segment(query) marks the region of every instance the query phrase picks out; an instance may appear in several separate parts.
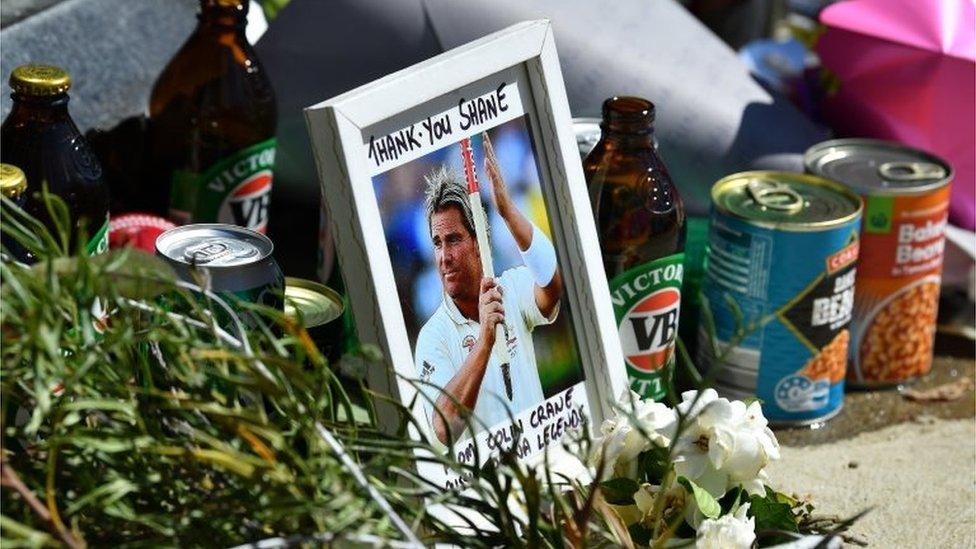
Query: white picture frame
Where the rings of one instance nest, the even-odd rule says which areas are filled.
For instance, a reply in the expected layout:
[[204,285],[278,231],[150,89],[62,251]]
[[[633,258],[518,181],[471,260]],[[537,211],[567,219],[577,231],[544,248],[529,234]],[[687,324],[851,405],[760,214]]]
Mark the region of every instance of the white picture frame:
[[[478,98],[498,81],[508,82],[506,101],[518,100],[530,132],[539,179],[569,310],[583,376],[584,394],[575,393],[576,404],[582,403],[590,429],[600,424],[628,384],[597,236],[550,22],[542,20],[518,24],[308,108],[305,113],[322,192],[335,240],[336,250],[360,342],[376,345],[383,353],[388,367],[370,369],[366,379],[371,389],[390,395],[408,407],[412,402],[418,419],[422,414],[414,378],[419,378],[397,285],[373,178],[379,173],[494,126],[499,120],[453,126],[453,133],[437,141],[429,134],[430,147],[399,151],[396,160],[370,153],[371,140],[419,125],[430,115],[447,114],[459,97]],[[527,461],[541,458],[540,450],[526,454]],[[438,478],[444,471],[426,471],[426,478]],[[447,478],[443,479],[445,487],[459,486]],[[451,450],[460,456],[460,442]],[[378,410],[381,422],[386,412]]]

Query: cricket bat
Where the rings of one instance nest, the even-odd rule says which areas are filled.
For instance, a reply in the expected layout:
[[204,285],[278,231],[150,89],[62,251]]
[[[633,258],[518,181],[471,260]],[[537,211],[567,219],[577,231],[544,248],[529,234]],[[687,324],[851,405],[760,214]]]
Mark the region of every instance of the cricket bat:
[[[488,237],[486,216],[479,189],[470,138],[465,138],[460,141],[465,178],[467,183],[469,203],[471,208],[474,227],[484,276],[494,277],[493,261]],[[506,393],[509,400],[513,400],[513,391],[510,370],[510,357],[507,347],[507,339],[506,328],[501,324],[497,324],[492,356],[501,366]],[[487,134],[482,134],[487,143]]]

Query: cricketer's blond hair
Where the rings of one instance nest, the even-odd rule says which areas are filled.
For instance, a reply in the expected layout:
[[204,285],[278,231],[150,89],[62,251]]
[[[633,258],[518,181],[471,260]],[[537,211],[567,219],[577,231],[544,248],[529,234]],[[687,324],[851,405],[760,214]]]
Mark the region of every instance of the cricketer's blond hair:
[[[471,207],[466,183],[461,174],[445,165],[441,165],[424,176],[425,186],[425,210],[428,224],[428,228],[430,232],[433,214],[451,206],[455,206],[461,211],[465,227],[474,238],[476,234]],[[486,228],[490,237],[490,229]]]

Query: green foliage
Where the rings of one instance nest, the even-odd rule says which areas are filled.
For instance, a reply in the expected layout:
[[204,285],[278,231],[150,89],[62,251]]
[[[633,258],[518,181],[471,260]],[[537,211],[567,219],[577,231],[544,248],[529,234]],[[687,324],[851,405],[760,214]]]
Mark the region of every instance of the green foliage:
[[[314,426],[319,422],[343,436],[373,427],[337,421],[340,409],[352,418],[350,398],[301,327],[274,310],[254,311],[255,328],[231,336],[191,293],[177,286],[168,269],[157,259],[137,251],[115,252],[94,258],[58,257],[66,248],[44,232],[33,249],[44,261],[29,267],[7,262],[0,264],[2,283],[2,368],[1,372],[4,478],[14,474],[44,505],[49,521],[24,502],[25,495],[9,489],[3,491],[4,535],[29,542],[45,529],[95,544],[153,543],[226,544],[297,532],[378,533],[398,538],[382,511],[367,497],[335,454],[327,451]],[[13,217],[5,203],[4,222]],[[164,293],[169,309],[160,305]]]
[[[4,234],[29,247],[40,262],[29,267],[7,261],[0,263],[0,427],[3,447],[2,538],[3,546],[80,545],[190,545],[227,546],[280,536],[295,542],[324,542],[337,539],[443,542],[472,547],[508,546],[561,547],[566,545],[619,543],[593,505],[596,492],[572,479],[559,479],[549,467],[525,468],[510,454],[497,455],[487,467],[460,464],[437,450],[434,443],[402,437],[413,420],[407,409],[366,390],[359,380],[339,377],[301,326],[277,311],[244,303],[224,303],[220,296],[194,293],[157,259],[132,249],[96,257],[70,256],[69,217],[63,203],[51,197],[49,204],[58,237],[4,199],[0,217]],[[468,491],[445,491],[417,472],[418,463],[432,463],[468,480]],[[485,520],[460,533],[432,510],[438,504],[481,514]],[[381,404],[400,416],[400,434],[382,432],[373,421]],[[375,350],[366,349],[341,361],[354,373],[377,366]]]
[[259,4],[260,4],[268,21],[270,22],[277,17],[278,13],[290,3],[290,0],[259,0]]
[[671,466],[670,457],[670,448],[655,446],[652,449],[644,452],[639,457],[639,469],[642,475],[644,481],[654,484],[660,484],[665,477]]
[[634,495],[640,487],[637,482],[631,479],[622,477],[618,477],[600,483],[601,492],[608,503],[616,505],[630,505],[635,504]]
[[677,480],[692,496],[698,508],[706,518],[719,518],[722,510],[717,500],[708,492],[691,480],[684,477],[678,477]]
[[628,527],[628,532],[633,542],[638,545],[643,546],[650,545],[654,534],[652,530],[646,528],[639,522]]
[[767,487],[765,496],[752,495],[749,499],[750,504],[749,515],[756,519],[756,530],[779,530],[793,532],[798,532],[796,518],[791,505],[781,500],[780,495]]

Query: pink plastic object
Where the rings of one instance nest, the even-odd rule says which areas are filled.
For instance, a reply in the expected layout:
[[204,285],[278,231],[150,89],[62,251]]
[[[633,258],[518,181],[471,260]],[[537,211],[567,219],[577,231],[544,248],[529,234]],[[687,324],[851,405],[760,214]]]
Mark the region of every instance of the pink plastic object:
[[821,13],[821,21],[828,29],[816,45],[823,64],[840,79],[840,91],[826,100],[823,114],[835,129],[848,136],[873,137],[900,142],[937,154],[950,162],[955,171],[949,218],[954,224],[971,230],[976,229],[976,203],[973,196],[976,183],[976,3],[971,0],[848,0],[831,5]]

